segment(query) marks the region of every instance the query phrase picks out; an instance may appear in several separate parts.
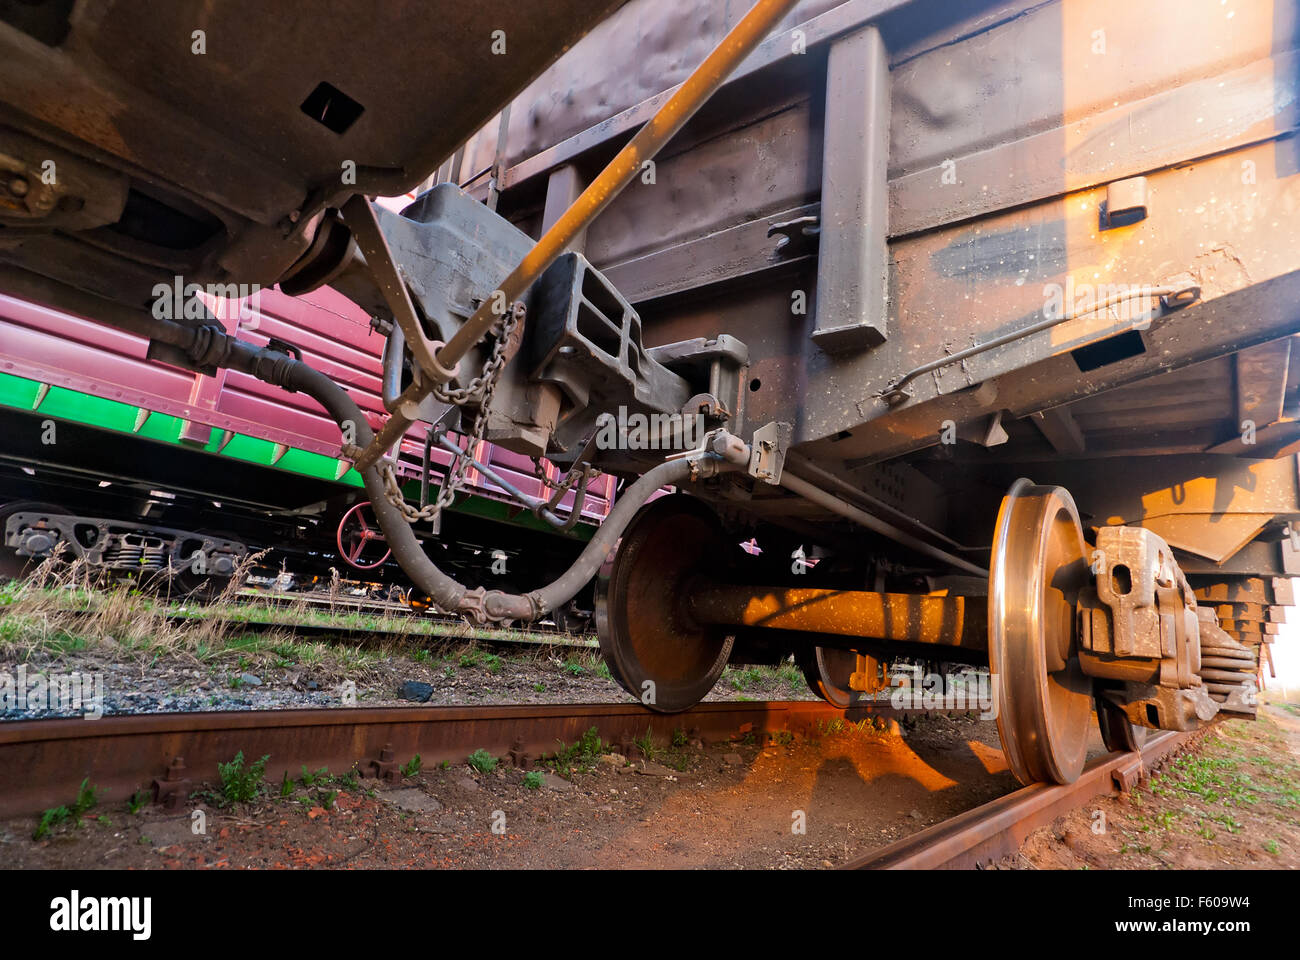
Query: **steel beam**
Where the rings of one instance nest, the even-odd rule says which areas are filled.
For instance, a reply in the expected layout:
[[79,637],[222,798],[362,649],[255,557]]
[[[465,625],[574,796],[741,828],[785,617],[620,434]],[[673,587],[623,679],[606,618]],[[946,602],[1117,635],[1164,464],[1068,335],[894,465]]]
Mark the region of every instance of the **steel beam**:
[[890,80],[888,55],[878,29],[870,26],[832,44],[828,58],[823,151],[820,237],[814,342],[828,353],[872,347],[886,339],[888,280],[888,162],[890,138]]

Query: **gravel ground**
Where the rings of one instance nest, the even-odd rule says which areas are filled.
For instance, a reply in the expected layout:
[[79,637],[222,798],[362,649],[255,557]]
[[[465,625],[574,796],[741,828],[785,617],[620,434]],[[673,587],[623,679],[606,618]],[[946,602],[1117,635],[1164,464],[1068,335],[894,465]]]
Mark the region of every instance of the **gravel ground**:
[[[358,706],[380,706],[425,703],[436,705],[629,702],[633,699],[612,680],[595,652],[525,649],[514,652],[499,646],[457,645],[434,650],[391,647],[378,651],[303,640],[275,642],[258,638],[208,655],[185,650],[141,656],[102,642],[89,649],[56,653],[37,651],[23,659],[0,650],[0,677],[26,678],[28,687],[37,674],[54,679],[74,674],[97,679],[90,690],[101,690],[104,715],[152,712],[341,707],[352,683]],[[780,668],[728,668],[708,700],[814,699],[800,673],[789,663]],[[0,721],[79,715],[95,707],[43,702],[38,706],[0,708]]]

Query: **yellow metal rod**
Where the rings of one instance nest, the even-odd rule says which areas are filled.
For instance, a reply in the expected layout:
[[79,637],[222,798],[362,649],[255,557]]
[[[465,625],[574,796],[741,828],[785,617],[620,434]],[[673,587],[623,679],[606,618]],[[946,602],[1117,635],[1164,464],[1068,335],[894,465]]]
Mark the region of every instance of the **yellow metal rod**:
[[[562,215],[499,286],[500,295],[487,296],[474,313],[438,351],[434,360],[444,370],[451,370],[485,336],[499,315],[498,311],[519,299],[526,291],[606,206],[626,187],[648,161],[668,142],[762,41],[779,20],[793,8],[798,0],[758,0],[752,8]],[[425,370],[419,384],[405,390],[398,407],[368,449],[355,462],[359,469],[367,468],[404,435],[414,419],[412,410],[431,389],[437,370]]]

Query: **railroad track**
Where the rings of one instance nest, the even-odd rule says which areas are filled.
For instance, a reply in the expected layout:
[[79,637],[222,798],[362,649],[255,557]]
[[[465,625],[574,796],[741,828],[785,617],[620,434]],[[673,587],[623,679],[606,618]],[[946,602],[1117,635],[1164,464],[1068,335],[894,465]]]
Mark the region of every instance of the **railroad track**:
[[842,869],[946,869],[975,868],[1016,853],[1032,831],[1052,823],[1055,819],[1101,795],[1116,794],[1129,789],[1167,757],[1193,743],[1199,734],[1165,731],[1151,737],[1139,752],[1111,753],[1090,762],[1076,781],[1067,785],[1038,783],[1018,790],[851,861]]
[[[807,735],[830,720],[900,715],[889,707],[861,706],[845,711],[820,701],[708,702],[679,714],[656,714],[636,704],[399,707],[149,714],[106,717],[96,721],[62,719],[0,723],[0,819],[27,817],[67,801],[85,779],[117,800],[151,788],[158,803],[183,804],[195,788],[218,780],[217,766],[241,752],[249,759],[269,755],[265,774],[273,781],[306,767],[342,772],[357,768],[362,775],[397,781],[400,767],[418,753],[425,765],[461,760],[480,747],[524,767],[595,726],[604,740],[625,749],[648,729],[664,740],[679,729],[708,742],[786,732]],[[1153,736],[1139,753],[1112,753],[1094,760],[1072,785],[1037,784],[1013,792],[847,863],[844,869],[922,869],[978,867],[1016,852],[1031,832],[1099,796],[1128,789],[1169,755],[1189,746],[1198,735],[1166,732]]]
[[[649,730],[664,740],[678,729],[710,742],[745,733],[809,732],[819,723],[846,716],[846,712],[819,701],[775,701],[769,702],[705,703],[679,714],[654,714],[638,704],[395,707],[149,714],[104,717],[98,720],[56,719],[0,723],[0,819],[30,816],[69,800],[85,778],[118,800],[145,788],[184,799],[203,782],[217,782],[217,767],[242,751],[247,759],[269,755],[266,773],[273,781],[287,772],[296,776],[302,765],[342,773],[357,765],[363,776],[396,779],[397,768],[418,753],[426,766],[446,760],[460,761],[480,747],[523,764],[577,739],[594,725],[605,741],[624,745]],[[854,707],[849,719],[896,715],[896,710]]]
[[[505,627],[468,627],[461,618],[426,616],[406,611],[407,616],[391,617],[392,610],[372,610],[340,600],[333,613],[373,613],[379,623],[353,625],[305,620],[284,619],[283,613],[294,611],[294,602],[238,598],[223,607],[256,611],[260,608],[281,612],[281,616],[231,616],[229,610],[212,610],[197,604],[194,610],[176,611],[166,615],[167,622],[181,624],[210,619],[223,620],[246,627],[281,630],[297,635],[320,635],[353,642],[371,642],[384,639],[419,641],[426,640],[433,643],[473,642],[493,646],[524,646],[594,649],[599,645],[593,637],[572,634],[555,628],[531,626],[527,630]],[[68,609],[60,611],[70,619],[89,620],[97,614],[95,609]],[[328,601],[313,601],[304,606],[304,614],[318,613],[328,608]]]

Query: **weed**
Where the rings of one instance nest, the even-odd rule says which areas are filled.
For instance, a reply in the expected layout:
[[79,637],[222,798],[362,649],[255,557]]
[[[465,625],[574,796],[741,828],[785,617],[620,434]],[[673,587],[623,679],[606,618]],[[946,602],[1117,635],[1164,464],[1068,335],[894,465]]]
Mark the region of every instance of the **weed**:
[[651,728],[648,727],[645,734],[641,737],[634,739],[633,743],[641,752],[644,758],[648,761],[654,761],[659,752],[657,747],[654,742]]
[[128,812],[132,815],[136,815],[149,803],[152,798],[152,792],[148,790],[143,789],[134,793],[127,801],[127,806]]
[[330,776],[327,767],[323,767],[314,772],[309,771],[305,764],[301,766],[302,775],[300,780],[305,788],[310,788],[314,786],[318,783],[328,783]]
[[97,805],[100,789],[90,786],[88,778],[82,781],[76,798],[71,806],[63,805],[45,810],[33,834],[33,840],[39,840],[46,836],[53,828],[69,821],[73,821],[78,829],[82,826],[84,814]]
[[544,762],[548,762],[559,775],[568,777],[574,772],[586,772],[594,767],[600,755],[606,752],[607,746],[599,736],[597,727],[592,726],[574,744],[566,746],[561,742],[560,747],[552,757],[544,757]]
[[535,790],[540,788],[545,780],[542,773],[537,771],[526,772],[523,778],[523,785],[525,788]]
[[404,778],[414,777],[420,770],[422,764],[421,755],[415,754],[407,763],[401,767],[401,773]]
[[469,755],[468,760],[468,764],[474,769],[481,773],[489,773],[493,771],[500,760],[481,748]]
[[241,750],[229,763],[218,763],[218,771],[221,782],[221,793],[213,800],[221,805],[234,805],[250,802],[262,794],[264,789],[263,780],[269,755],[264,756],[246,767],[244,755]]

